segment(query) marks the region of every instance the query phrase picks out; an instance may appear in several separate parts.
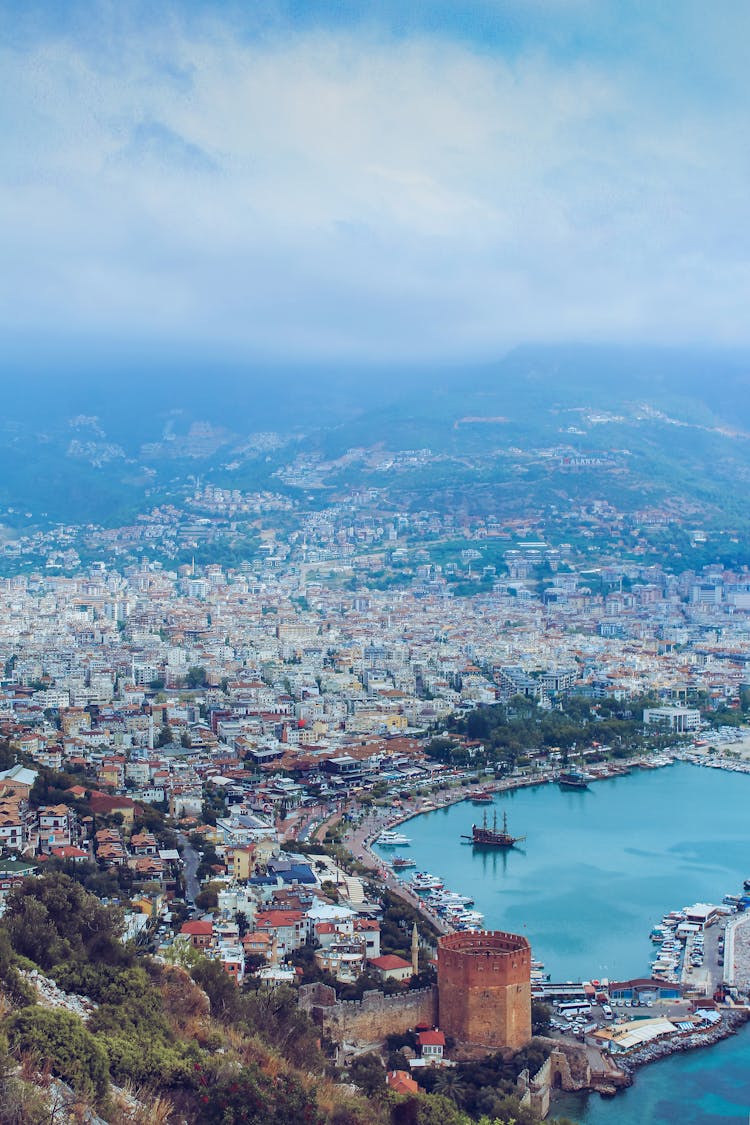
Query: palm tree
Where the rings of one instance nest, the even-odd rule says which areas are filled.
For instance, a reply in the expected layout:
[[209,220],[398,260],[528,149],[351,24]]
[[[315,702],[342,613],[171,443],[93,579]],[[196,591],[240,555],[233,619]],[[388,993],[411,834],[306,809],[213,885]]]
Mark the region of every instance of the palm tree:
[[435,1081],[434,1091],[451,1099],[457,1106],[461,1106],[466,1096],[466,1085],[462,1077],[455,1069],[449,1068],[442,1068]]

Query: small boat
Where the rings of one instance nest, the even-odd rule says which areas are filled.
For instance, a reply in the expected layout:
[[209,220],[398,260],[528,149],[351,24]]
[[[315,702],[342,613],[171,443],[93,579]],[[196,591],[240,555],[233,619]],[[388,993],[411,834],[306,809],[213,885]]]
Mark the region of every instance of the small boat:
[[471,799],[473,804],[490,804],[494,802],[494,794],[491,790],[483,789],[485,790],[480,790],[473,794]]
[[402,857],[396,857],[391,861],[390,865],[395,871],[416,867],[416,862],[414,859]]
[[442,904],[449,906],[458,906],[462,907],[474,904],[474,899],[470,896],[463,895],[456,892],[443,890],[435,893],[435,898]]
[[588,784],[592,777],[579,769],[574,768],[561,773],[558,778],[558,785],[565,789],[584,790],[588,789]]
[[417,872],[406,885],[414,890],[420,892],[442,889],[444,884],[442,880],[438,877],[425,872]]
[[750,892],[750,878],[744,880],[743,885],[744,890]]
[[456,921],[470,927],[480,928],[484,920],[484,915],[478,911],[459,911],[454,916]]
[[449,892],[434,890],[427,894],[425,900],[427,906],[440,916],[448,916],[452,914],[459,913],[474,905],[473,900],[467,896],[453,895]]
[[410,838],[401,833],[393,831],[386,830],[381,832],[377,839],[377,843],[383,846],[408,846],[411,842]]

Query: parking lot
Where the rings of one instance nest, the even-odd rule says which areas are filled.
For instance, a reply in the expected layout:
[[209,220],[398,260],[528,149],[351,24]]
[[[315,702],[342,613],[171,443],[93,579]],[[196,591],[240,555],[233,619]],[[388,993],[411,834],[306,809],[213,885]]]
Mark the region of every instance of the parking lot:
[[581,1040],[597,1028],[611,1026],[644,1018],[663,1017],[673,1020],[684,1019],[690,1009],[689,1001],[683,999],[651,1000],[644,1002],[612,999],[608,1004],[594,1003],[587,1007],[582,1006],[578,1014],[571,1010],[566,1010],[564,1005],[551,1005],[553,1012],[551,1024],[551,1035]]

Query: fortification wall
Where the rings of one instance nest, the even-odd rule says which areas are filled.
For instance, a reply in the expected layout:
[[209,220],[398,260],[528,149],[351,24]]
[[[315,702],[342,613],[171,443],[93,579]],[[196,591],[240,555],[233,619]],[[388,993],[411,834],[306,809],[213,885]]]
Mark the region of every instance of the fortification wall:
[[584,1090],[596,1091],[606,1096],[612,1096],[620,1089],[633,1083],[631,1075],[620,1069],[608,1053],[567,1042],[539,1038],[539,1042],[551,1048],[550,1054],[534,1076],[530,1077],[528,1070],[522,1071],[517,1080],[516,1091],[522,1105],[529,1107],[543,1120],[550,1110],[552,1092],[557,1089],[570,1092]]
[[498,931],[477,933],[457,933],[440,938],[438,949],[439,1020],[441,1029],[461,1043],[497,1048],[520,1049],[531,1037],[530,947],[527,940],[520,936]]
[[437,993],[435,988],[412,990],[388,996],[378,990],[365,992],[361,1001],[336,1001],[334,990],[321,985],[309,985],[300,989],[300,1006],[306,1009],[320,1028],[336,1042],[374,1043],[382,1041],[388,1034],[403,1033],[422,1023],[431,1027],[437,1025]]

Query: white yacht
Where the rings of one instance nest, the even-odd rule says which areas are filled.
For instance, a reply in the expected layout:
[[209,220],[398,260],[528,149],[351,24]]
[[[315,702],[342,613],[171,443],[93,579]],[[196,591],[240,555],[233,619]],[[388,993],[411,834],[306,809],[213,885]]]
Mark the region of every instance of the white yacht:
[[411,842],[410,838],[399,832],[387,830],[381,832],[377,839],[377,843],[383,846],[408,846]]

